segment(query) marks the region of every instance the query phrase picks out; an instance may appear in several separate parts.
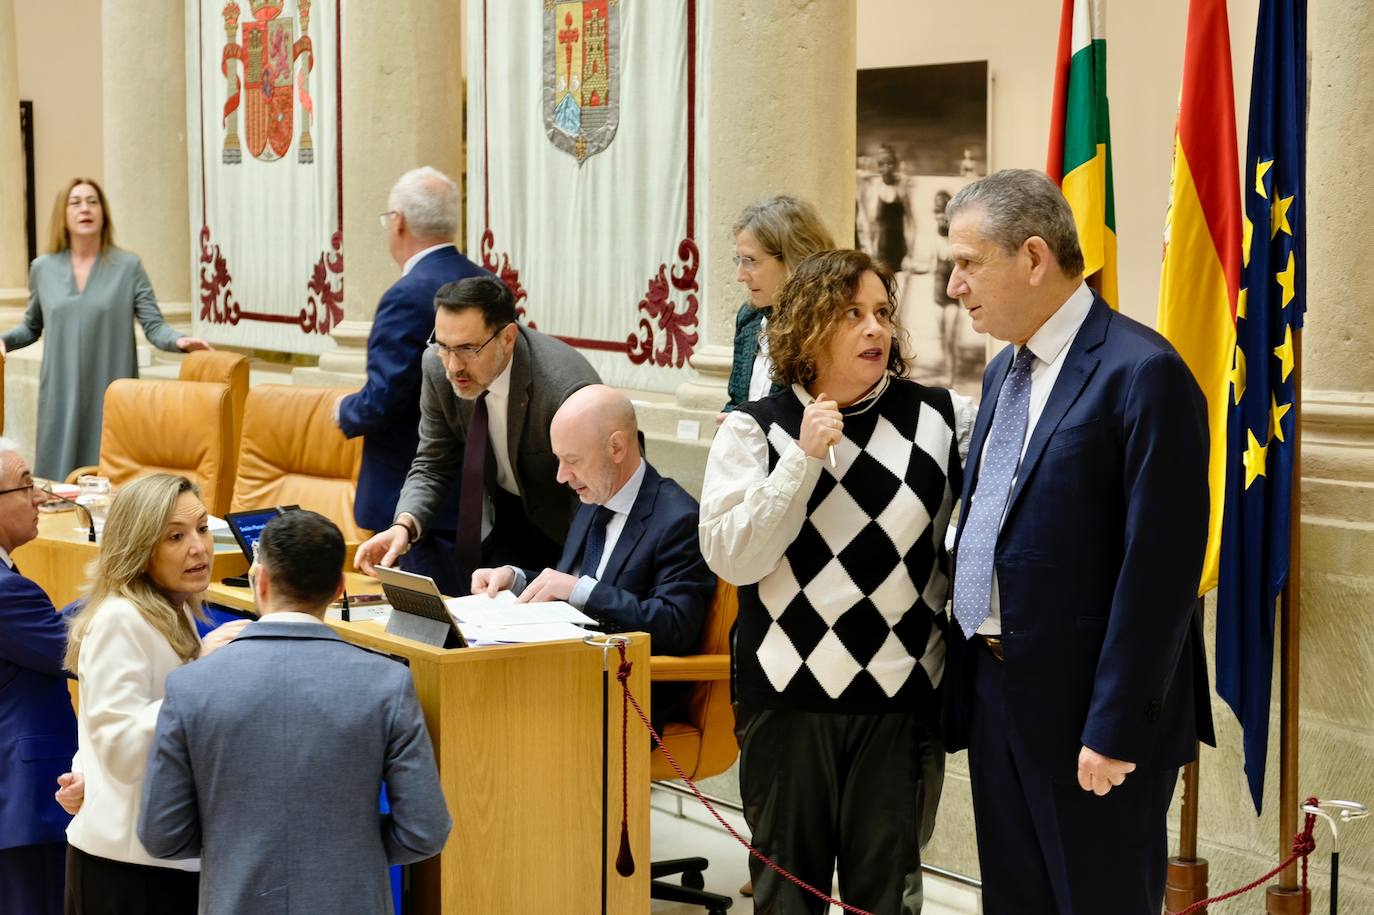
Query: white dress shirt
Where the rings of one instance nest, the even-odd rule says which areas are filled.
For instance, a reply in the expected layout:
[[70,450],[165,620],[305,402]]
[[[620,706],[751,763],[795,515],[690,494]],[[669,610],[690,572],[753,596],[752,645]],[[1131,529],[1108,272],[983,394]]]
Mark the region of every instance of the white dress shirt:
[[763,317],[758,332],[758,345],[752,369],[748,390],[748,400],[758,400],[769,395],[772,388],[773,380],[771,375],[772,369],[772,362],[769,354],[766,334],[767,324],[767,317]]
[[[1027,425],[1021,449],[1023,459],[1030,440],[1050,394],[1061,371],[1067,354],[1093,303],[1093,293],[1086,284],[1081,284],[1059,309],[1050,316],[1025,345],[1034,355],[1031,371],[1031,389]],[[1001,635],[999,585],[994,567],[991,586],[990,615],[978,629],[977,634]],[[979,463],[980,473],[987,450],[985,440]],[[1011,482],[1011,492],[1015,489],[1019,467]],[[998,392],[990,392],[989,396],[995,400]]]
[[419,261],[431,253],[446,248],[456,248],[453,242],[447,242],[429,247],[416,253],[406,260],[402,268],[402,276],[408,275]]
[[278,611],[261,615],[260,621],[264,621],[301,624],[306,623],[323,624],[323,620],[311,614],[297,611]]
[[509,493],[519,496],[519,490],[513,470],[509,453],[508,424],[508,413],[510,401],[510,389],[513,355],[503,370],[489,385],[486,392],[489,438],[497,464],[497,484]]
[[66,831],[69,844],[91,855],[122,862],[191,871],[200,870],[199,859],[169,861],[151,858],[136,834],[145,769],[169,673],[183,663],[168,641],[127,598],[110,597],[97,607],[83,638],[79,655],[78,760],[85,779],[85,799]]
[[0,546],[0,561],[3,561],[5,565],[12,569],[14,568],[14,562],[6,549]]

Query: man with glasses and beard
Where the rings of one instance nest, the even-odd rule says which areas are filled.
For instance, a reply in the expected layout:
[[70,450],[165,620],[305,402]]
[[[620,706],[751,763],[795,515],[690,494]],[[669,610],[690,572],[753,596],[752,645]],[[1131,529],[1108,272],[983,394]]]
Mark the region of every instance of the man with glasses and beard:
[[556,563],[577,501],[557,479],[557,460],[552,451],[549,429],[556,410],[572,392],[601,380],[585,358],[567,344],[517,323],[513,294],[499,279],[471,277],[442,287],[437,294],[434,332],[422,361],[420,440],[418,450],[400,495],[393,524],[360,546],[355,561],[359,569],[372,575],[374,565],[390,566],[423,538],[453,486],[460,492],[454,560],[446,567],[454,572],[437,582],[444,593],[467,594],[475,569],[513,563],[542,568]]

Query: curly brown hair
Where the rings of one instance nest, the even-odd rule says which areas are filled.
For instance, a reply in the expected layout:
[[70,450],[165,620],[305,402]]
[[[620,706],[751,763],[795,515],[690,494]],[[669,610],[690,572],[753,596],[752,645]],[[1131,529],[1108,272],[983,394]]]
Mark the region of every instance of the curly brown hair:
[[836,329],[836,320],[853,301],[864,273],[873,272],[882,283],[892,310],[893,335],[887,370],[898,376],[906,375],[907,365],[903,351],[906,334],[897,317],[896,283],[893,274],[877,260],[861,250],[840,249],[815,253],[801,262],[779,291],[767,329],[768,352],[773,364],[773,379],[779,383],[808,386],[815,380],[820,357],[828,346]]

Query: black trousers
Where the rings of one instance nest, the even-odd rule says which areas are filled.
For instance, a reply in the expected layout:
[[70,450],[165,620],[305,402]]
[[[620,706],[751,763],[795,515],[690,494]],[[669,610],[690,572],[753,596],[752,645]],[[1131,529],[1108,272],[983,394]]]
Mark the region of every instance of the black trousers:
[[199,874],[177,869],[126,863],[91,855],[69,845],[67,854],[65,915],[191,915],[198,910]]
[[63,898],[66,845],[61,842],[29,845],[0,849],[0,913],[13,913],[25,915],[61,915]]
[[[736,736],[741,748],[740,784],[745,816],[756,849],[790,872],[829,896],[837,864],[841,899],[877,915],[917,915],[923,902],[919,851],[932,832],[944,773],[944,747],[931,729],[914,713],[866,714],[829,714],[760,709],[736,704]],[[760,915],[824,915],[827,906],[751,856],[754,911]]]
[[982,882],[983,913],[990,915],[1157,915],[1162,910],[1167,861],[1166,817],[1179,769],[1138,769],[1102,798],[1073,783],[1060,783],[1041,770],[1028,756],[1013,721],[1005,714],[1004,666],[980,642],[969,645],[975,688],[975,703],[970,733],[969,764]]

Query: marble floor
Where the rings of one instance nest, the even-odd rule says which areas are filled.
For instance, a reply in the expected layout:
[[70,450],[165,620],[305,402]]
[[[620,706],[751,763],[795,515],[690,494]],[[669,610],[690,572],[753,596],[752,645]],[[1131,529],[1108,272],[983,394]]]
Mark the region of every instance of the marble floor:
[[[738,895],[738,890],[748,879],[747,852],[737,844],[698,802],[689,798],[682,801],[682,816],[678,817],[678,795],[655,788],[651,800],[652,857],[656,860],[694,856],[706,857],[711,864],[704,874],[706,889],[733,897],[735,903],[729,910],[730,915],[750,915],[753,911],[751,899]],[[926,903],[922,915],[978,915],[980,910],[977,891],[960,884],[927,876],[925,882]],[[653,901],[651,912],[655,915],[703,915],[705,909],[678,903]],[[722,811],[727,821],[747,838],[748,834],[742,816],[730,811]],[[833,915],[840,915],[841,909],[832,906]]]

